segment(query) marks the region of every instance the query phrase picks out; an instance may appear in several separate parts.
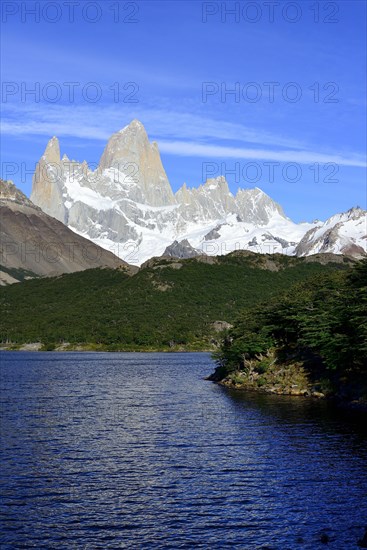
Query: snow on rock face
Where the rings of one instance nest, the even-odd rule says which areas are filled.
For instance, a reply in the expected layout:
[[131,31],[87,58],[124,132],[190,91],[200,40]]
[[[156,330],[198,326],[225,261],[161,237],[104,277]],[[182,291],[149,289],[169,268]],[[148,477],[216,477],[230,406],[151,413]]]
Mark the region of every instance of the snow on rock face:
[[345,254],[360,258],[367,254],[367,212],[358,207],[351,209],[344,213],[335,215],[330,218],[324,223],[308,231],[301,240],[297,246],[295,252],[299,256],[306,256],[312,254],[330,252],[337,254]]
[[225,254],[234,250],[250,250],[254,252],[306,255],[326,251],[362,255],[366,244],[366,213],[359,208],[334,216],[324,224],[320,222],[296,224],[286,217],[281,207],[260,189],[240,189],[235,196],[231,193],[223,176],[208,180],[197,188],[189,188],[185,183],[174,195],[161,161],[157,143],[150,143],[143,125],[135,119],[127,126],[111,136],[106,146],[97,169],[92,171],[85,162],[70,161],[66,155],[60,158],[59,142],[55,136],[50,140],[34,174],[31,200],[44,211],[70,227],[73,231],[89,239],[128,262],[139,265],[154,256],[160,256],[166,251],[179,254],[182,248],[174,242],[184,243],[201,253],[211,255]]
[[243,221],[247,221],[261,225],[266,225],[276,213],[281,217],[286,217],[281,206],[276,203],[259,188],[249,190],[239,190],[236,199],[239,209],[240,216]]

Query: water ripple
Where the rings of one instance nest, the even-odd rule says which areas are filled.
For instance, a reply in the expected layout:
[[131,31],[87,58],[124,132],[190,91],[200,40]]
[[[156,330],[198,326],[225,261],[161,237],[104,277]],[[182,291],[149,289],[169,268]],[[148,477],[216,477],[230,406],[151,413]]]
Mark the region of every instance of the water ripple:
[[2,450],[0,467],[1,477],[2,549],[94,549],[225,548],[288,550],[325,548],[320,536],[328,534],[330,548],[338,550],[355,549],[367,523],[367,471],[366,426],[336,411],[327,404],[310,400],[232,392],[203,380],[214,368],[207,354],[1,353]]

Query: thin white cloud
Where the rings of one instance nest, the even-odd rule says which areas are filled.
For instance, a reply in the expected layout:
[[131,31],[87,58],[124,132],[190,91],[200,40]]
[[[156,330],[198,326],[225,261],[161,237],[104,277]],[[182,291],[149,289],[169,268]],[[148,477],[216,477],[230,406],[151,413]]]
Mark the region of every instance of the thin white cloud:
[[134,118],[139,118],[145,125],[149,134],[155,139],[183,139],[204,141],[225,140],[293,148],[304,148],[305,144],[291,138],[258,129],[250,128],[242,124],[215,120],[192,113],[162,108],[156,105],[150,108],[144,108],[139,105],[127,104],[106,105],[98,104],[82,106],[76,105],[63,105],[55,104],[51,105],[18,103],[8,103],[3,105],[3,121],[2,129],[4,134],[15,135],[21,135],[70,136],[81,138],[99,139],[104,141]]
[[271,161],[280,162],[293,162],[303,164],[309,164],[317,162],[322,163],[334,163],[339,165],[361,167],[367,167],[366,159],[358,155],[347,157],[338,154],[334,155],[310,151],[294,150],[249,149],[249,148],[231,147],[180,141],[160,141],[159,146],[161,152],[182,156],[197,156],[203,158],[207,157],[214,158],[230,158]]
[[[111,134],[119,130],[134,118],[139,118],[144,123],[150,136],[157,140],[161,151],[171,155],[219,158],[231,158],[276,161],[281,162],[295,162],[307,164],[315,162],[325,163],[332,162],[345,166],[366,167],[366,159],[362,154],[335,152],[314,152],[307,145],[296,140],[272,133],[252,128],[236,123],[215,120],[191,113],[171,110],[164,111],[158,108],[144,108],[128,104],[108,105],[97,104],[84,106],[76,105],[56,105],[7,103],[3,105],[3,113],[2,134],[23,137],[38,135],[45,135],[45,141],[54,135],[101,141],[106,142]],[[235,146],[218,142],[236,142]],[[251,143],[262,148],[249,147]]]
[[23,137],[35,135],[40,135],[45,136],[46,141],[53,136],[61,137],[66,136],[81,138],[86,138],[101,141],[105,141],[110,137],[111,133],[101,128],[97,125],[89,124],[74,129],[66,122],[56,122],[39,121],[41,122],[30,121],[22,123],[16,122],[3,121],[1,125],[1,131],[3,135],[21,136]]

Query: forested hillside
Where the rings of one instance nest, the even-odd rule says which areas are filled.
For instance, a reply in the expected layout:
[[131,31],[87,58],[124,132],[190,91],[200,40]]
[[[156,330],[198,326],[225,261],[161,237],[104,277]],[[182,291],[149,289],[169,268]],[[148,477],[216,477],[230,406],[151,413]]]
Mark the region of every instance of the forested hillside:
[[294,258],[278,255],[268,256],[245,252],[238,252],[214,258],[205,257],[186,260],[158,259],[149,261],[146,266],[132,277],[117,269],[96,269],[50,278],[27,281],[1,289],[1,306],[0,337],[2,342],[16,345],[26,342],[42,342],[49,350],[61,343],[96,345],[106,349],[212,349],[219,338],[213,323],[218,320],[232,323],[240,312],[277,296],[298,282],[313,279],[320,274],[345,271],[352,262],[346,258],[328,255],[312,258]]

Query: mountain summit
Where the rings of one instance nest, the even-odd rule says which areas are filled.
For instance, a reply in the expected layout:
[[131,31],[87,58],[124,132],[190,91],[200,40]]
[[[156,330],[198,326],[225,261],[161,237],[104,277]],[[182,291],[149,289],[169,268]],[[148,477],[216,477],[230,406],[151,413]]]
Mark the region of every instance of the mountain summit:
[[[92,171],[86,162],[70,161],[66,155],[60,158],[59,142],[55,136],[50,140],[34,174],[31,200],[48,214],[56,218],[78,233],[109,250],[129,263],[140,264],[152,257],[162,255],[170,245],[183,242],[204,254],[212,255],[225,254],[234,250],[246,249],[262,253],[309,254],[312,249],[337,253],[347,252],[358,256],[363,255],[366,243],[363,223],[354,225],[338,215],[327,222],[327,231],[335,224],[343,224],[344,230],[339,225],[338,234],[343,234],[343,243],[334,234],[331,245],[320,245],[320,234],[323,222],[294,224],[285,214],[282,208],[259,188],[249,189],[239,189],[236,195],[231,194],[224,176],[210,179],[198,187],[191,188],[184,184],[174,195],[161,161],[158,145],[150,142],[143,124],[134,119],[129,125],[111,136],[103,152],[98,168]],[[362,217],[365,221],[366,214],[363,210]],[[319,244],[312,245],[315,239]]]
[[124,174],[128,173],[136,183],[141,192],[143,202],[156,206],[162,206],[175,203],[174,196],[164,169],[161,160],[158,148],[157,142],[150,143],[145,129],[141,122],[137,120],[133,120],[129,125],[111,136],[101,157],[99,167],[100,171],[114,169]]

